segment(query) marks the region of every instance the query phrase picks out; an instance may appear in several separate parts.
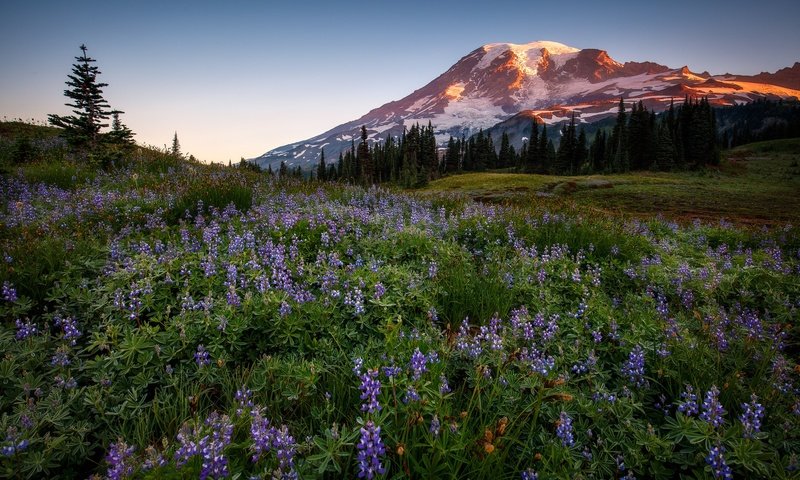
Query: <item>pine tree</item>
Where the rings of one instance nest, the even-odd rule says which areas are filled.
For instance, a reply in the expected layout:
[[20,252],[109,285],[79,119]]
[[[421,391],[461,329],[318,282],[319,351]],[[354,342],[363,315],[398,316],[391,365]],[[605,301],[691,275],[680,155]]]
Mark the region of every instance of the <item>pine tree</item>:
[[573,170],[574,174],[580,174],[588,157],[586,134],[584,128],[581,126],[579,133],[574,153],[574,168]]
[[608,155],[611,161],[611,166],[610,170],[614,172],[623,172],[628,170],[628,153],[627,130],[627,117],[623,99],[621,98],[619,104],[617,119],[609,141],[610,151]]
[[111,132],[108,133],[106,137],[108,142],[112,144],[126,146],[131,146],[135,144],[133,139],[134,133],[124,124],[120,120],[119,115],[125,112],[115,110],[111,112],[112,116]]
[[317,179],[320,181],[326,181],[327,169],[325,161],[324,147],[321,151],[320,160],[319,165],[317,171]]
[[361,142],[358,148],[358,162],[361,168],[361,172],[360,172],[364,182],[368,185],[374,183],[375,172],[373,160],[367,143],[368,135],[365,126],[362,125],[361,130]]
[[656,146],[655,165],[651,166],[652,169],[659,169],[663,171],[670,171],[674,169],[676,164],[676,151],[672,136],[669,129],[669,121],[668,119],[660,123],[658,130],[658,134]]
[[497,166],[500,168],[505,168],[513,164],[513,158],[511,154],[509,139],[507,134],[504,130],[501,137],[501,143],[498,161],[499,164]]
[[94,151],[100,141],[100,130],[108,125],[102,121],[108,119],[111,113],[109,105],[102,95],[102,88],[109,85],[96,81],[100,72],[97,66],[93,65],[96,60],[87,56],[87,49],[85,45],[80,45],[82,53],[80,57],[76,57],[77,63],[73,64],[72,72],[66,83],[70,88],[64,91],[65,96],[72,101],[65,106],[72,107],[74,115],[61,116],[54,114],[48,115],[49,122],[53,125],[64,129],[63,135],[72,147]]
[[539,144],[539,139],[538,126],[535,118],[532,123],[531,132],[528,144],[527,154],[524,163],[524,168],[525,172],[530,173],[534,172],[539,166],[541,162],[541,158]]
[[170,150],[170,154],[174,156],[179,158],[183,156],[182,155],[179,141],[177,136],[177,132],[175,132],[174,135],[172,142],[172,145]]
[[540,161],[539,172],[545,174],[549,174],[551,168],[553,157],[550,156],[550,147],[553,143],[548,141],[547,129],[547,125],[545,124],[542,129],[542,133],[539,139],[538,157]]

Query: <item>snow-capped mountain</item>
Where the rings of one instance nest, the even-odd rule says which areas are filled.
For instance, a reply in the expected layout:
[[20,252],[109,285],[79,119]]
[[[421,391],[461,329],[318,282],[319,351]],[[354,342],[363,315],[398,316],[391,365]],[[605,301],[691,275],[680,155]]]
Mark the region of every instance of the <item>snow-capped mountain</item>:
[[632,101],[642,101],[650,110],[663,111],[673,99],[679,103],[686,96],[707,96],[714,105],[725,105],[748,102],[761,97],[800,98],[800,63],[772,74],[765,72],[755,76],[718,75],[691,72],[687,67],[675,69],[652,62],[616,62],[604,50],[575,48],[551,41],[539,41],[526,44],[496,43],[484,45],[462,58],[436,79],[402,99],[390,102],[369,112],[360,118],[338,126],[313,138],[274,149],[252,160],[265,168],[271,164],[274,168],[283,160],[291,167],[310,168],[318,162],[321,149],[325,148],[326,158],[332,161],[358,139],[361,125],[366,126],[370,142],[383,141],[389,135],[401,135],[404,128],[417,123],[434,125],[438,142],[446,142],[449,136],[468,136],[520,114],[549,124],[564,121],[574,114],[582,122],[593,122],[615,114],[620,97]]

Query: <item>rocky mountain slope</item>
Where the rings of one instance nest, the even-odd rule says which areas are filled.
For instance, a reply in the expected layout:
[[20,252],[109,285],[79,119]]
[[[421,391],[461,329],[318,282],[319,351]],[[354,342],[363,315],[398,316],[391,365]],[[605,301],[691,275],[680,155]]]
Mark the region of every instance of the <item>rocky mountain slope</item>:
[[[471,52],[434,80],[402,99],[385,104],[350,122],[343,124],[310,139],[273,149],[252,160],[265,168],[271,164],[274,170],[282,160],[292,167],[310,168],[318,162],[320,152],[324,147],[327,159],[334,159],[358,139],[361,125],[365,125],[371,142],[381,141],[390,135],[400,136],[405,128],[415,123],[434,125],[438,142],[446,142],[449,136],[467,136],[510,120],[515,125],[533,118],[548,124],[561,123],[574,113],[581,122],[594,122],[615,115],[620,97],[630,101],[642,101],[650,110],[663,111],[673,100],[679,103],[687,96],[708,96],[713,105],[727,105],[749,102],[758,98],[800,98],[800,63],[772,74],[764,73],[753,76],[722,75],[713,76],[706,72],[696,73],[685,67],[675,69],[652,62],[616,62],[604,50],[575,48],[551,41],[539,41],[526,44],[497,43],[485,45]],[[522,143],[522,135],[515,135],[515,143]]]

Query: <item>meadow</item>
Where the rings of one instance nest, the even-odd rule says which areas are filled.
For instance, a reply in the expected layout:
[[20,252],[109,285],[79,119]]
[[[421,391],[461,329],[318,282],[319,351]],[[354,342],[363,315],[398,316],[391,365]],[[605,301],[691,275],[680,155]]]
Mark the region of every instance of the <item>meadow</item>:
[[[798,364],[800,289],[800,241],[796,143],[775,142],[736,149],[714,172],[601,177],[614,186],[597,188],[597,179],[475,173],[438,180],[421,192],[277,179],[236,168],[201,165],[141,147],[102,170],[66,153],[63,145],[47,135],[32,141],[29,162],[6,166],[0,181],[0,349],[0,476],[10,478],[447,478],[797,478],[800,474],[800,368]],[[0,141],[0,158],[12,158],[19,147]]]

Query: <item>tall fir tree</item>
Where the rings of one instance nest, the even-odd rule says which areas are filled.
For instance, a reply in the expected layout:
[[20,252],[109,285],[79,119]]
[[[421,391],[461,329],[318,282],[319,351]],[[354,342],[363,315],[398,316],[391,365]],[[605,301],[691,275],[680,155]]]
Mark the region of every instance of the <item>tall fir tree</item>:
[[550,154],[550,148],[553,143],[549,141],[547,131],[547,126],[545,123],[543,126],[541,135],[539,139],[538,155],[540,160],[540,166],[538,167],[539,173],[546,174],[550,173],[553,158]]
[[122,123],[119,116],[124,112],[115,110],[111,112],[112,118],[111,131],[106,136],[109,143],[124,146],[133,146],[135,143],[133,139],[134,134],[126,125]]
[[51,124],[64,129],[63,135],[70,145],[76,148],[93,150],[99,145],[101,138],[100,130],[109,125],[102,122],[108,119],[111,112],[109,105],[102,95],[102,89],[109,84],[98,82],[97,77],[101,73],[95,64],[96,60],[88,56],[86,46],[82,44],[80,48],[82,55],[74,58],[78,61],[74,65],[66,83],[70,88],[66,89],[63,94],[72,101],[64,105],[72,108],[73,114],[64,116],[53,114],[48,115],[48,119]]
[[539,143],[539,135],[537,122],[534,117],[532,124],[531,131],[528,143],[527,154],[524,163],[524,171],[530,173],[535,172],[541,162]]
[[175,132],[173,137],[172,144],[170,150],[170,154],[176,157],[182,157],[182,154],[179,140],[178,139],[177,132]]
[[628,154],[627,131],[627,116],[623,99],[620,99],[616,122],[609,140],[611,165],[610,170],[614,172],[623,172],[628,170]]
[[320,181],[325,181],[327,176],[327,167],[325,162],[325,158],[324,147],[321,150],[320,160],[317,171],[317,179]]
[[369,185],[375,182],[375,170],[373,161],[367,141],[368,135],[366,127],[362,125],[361,130],[361,141],[358,148],[358,162],[361,168],[361,176],[365,184]]
[[501,136],[501,143],[498,160],[497,168],[506,168],[513,165],[513,158],[508,135],[504,130]]

